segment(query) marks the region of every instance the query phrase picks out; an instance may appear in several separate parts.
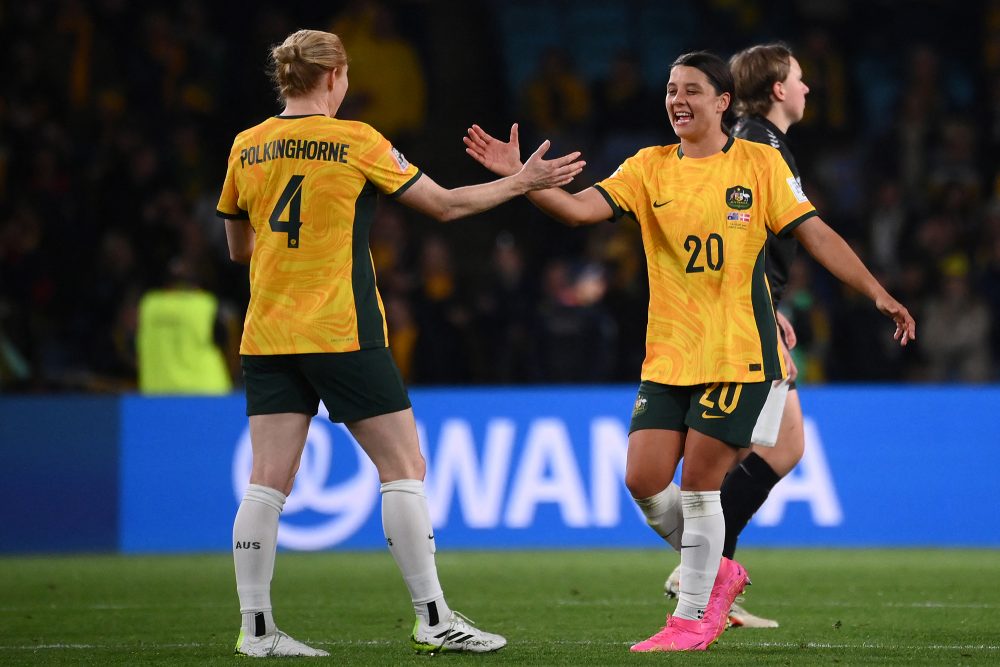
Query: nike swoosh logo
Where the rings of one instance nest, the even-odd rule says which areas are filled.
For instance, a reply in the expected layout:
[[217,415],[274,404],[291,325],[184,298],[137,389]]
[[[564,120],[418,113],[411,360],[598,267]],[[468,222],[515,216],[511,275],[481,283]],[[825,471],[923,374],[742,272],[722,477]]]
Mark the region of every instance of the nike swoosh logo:
[[654,200],[653,204],[652,204],[654,208],[658,208],[670,203],[674,200],[671,200],[673,199],[662,202],[658,202]]
[[714,419],[725,418],[725,415],[711,415],[706,412],[708,411],[704,411],[701,415],[703,419]]

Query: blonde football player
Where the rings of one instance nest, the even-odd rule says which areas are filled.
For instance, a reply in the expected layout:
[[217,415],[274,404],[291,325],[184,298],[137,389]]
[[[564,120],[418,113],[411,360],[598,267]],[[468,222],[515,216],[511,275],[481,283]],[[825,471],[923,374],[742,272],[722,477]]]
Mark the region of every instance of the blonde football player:
[[349,86],[347,56],[337,35],[302,29],[272,50],[273,77],[285,106],[282,113],[238,134],[233,145],[217,212],[225,221],[231,259],[250,264],[251,293],[241,346],[253,456],[250,483],[236,516],[233,531],[235,571],[242,621],[235,652],[252,657],[328,655],[280,632],[274,621],[270,594],[279,518],[299,465],[311,419],[323,399],[332,421],[344,423],[376,466],[381,481],[382,517],[387,543],[409,590],[416,616],[411,642],[418,651],[494,651],[506,645],[504,637],[478,629],[446,603],[436,572],[434,538],[424,493],[424,465],[408,395],[388,349],[385,314],[376,284],[367,241],[379,192],[442,221],[482,212],[529,190],[567,184],[583,167],[576,154],[545,161],[546,141],[517,173],[490,183],[449,190],[439,186],[406,159],[370,125],[335,118]]

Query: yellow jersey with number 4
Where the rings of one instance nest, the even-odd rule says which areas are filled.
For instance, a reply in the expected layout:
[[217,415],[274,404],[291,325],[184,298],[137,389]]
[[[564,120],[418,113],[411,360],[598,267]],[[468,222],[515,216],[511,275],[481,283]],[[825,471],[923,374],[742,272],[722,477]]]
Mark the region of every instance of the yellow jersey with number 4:
[[687,386],[717,382],[759,382],[781,378],[786,373],[778,345],[776,321],[764,270],[767,228],[782,236],[816,213],[778,151],[766,145],[730,138],[721,152],[705,158],[690,158],[676,145],[646,148],[624,162],[614,174],[596,185],[613,210],[616,219],[629,217],[639,222],[647,262],[650,296],[642,379],[669,385]]
[[409,162],[380,134],[367,124],[315,115],[274,117],[240,133],[234,141],[217,213],[221,218],[249,220],[256,237],[250,268],[251,295],[240,350],[243,355],[261,355],[342,352],[387,346],[387,331],[383,305],[376,287],[368,240],[379,192],[398,196],[420,177],[420,170]]

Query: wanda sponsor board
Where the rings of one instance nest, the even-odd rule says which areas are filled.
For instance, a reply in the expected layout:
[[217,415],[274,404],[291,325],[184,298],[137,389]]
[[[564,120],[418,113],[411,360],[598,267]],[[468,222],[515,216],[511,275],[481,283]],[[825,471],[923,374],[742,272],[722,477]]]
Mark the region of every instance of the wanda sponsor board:
[[[4,528],[1,552],[121,551],[126,553],[228,551],[232,522],[249,474],[251,452],[242,396],[217,398],[67,397],[0,397],[0,519]],[[802,388],[807,453],[795,471],[780,483],[744,533],[740,544],[762,546],[1000,546],[1000,513],[995,511],[998,489],[991,454],[1000,443],[1000,387],[847,387]],[[412,390],[412,398],[427,466],[426,489],[437,542],[448,548],[536,548],[645,547],[662,545],[640,517],[623,484],[629,419],[636,387],[571,388]],[[345,429],[320,415],[312,424],[296,484],[282,515],[278,541],[285,550],[382,549],[378,475]]]
[[[744,534],[741,544],[765,546],[1000,545],[1000,519],[991,508],[997,489],[991,475],[983,473],[984,453],[1000,441],[1000,388],[919,388],[847,387],[803,389],[807,453],[797,469],[778,485]],[[663,544],[647,527],[623,485],[629,422],[635,387],[415,390],[411,394],[427,468],[426,486],[432,521],[440,545],[456,548],[648,547]],[[228,550],[232,520],[250,472],[251,450],[241,397],[218,399],[123,399],[121,419],[120,502],[120,549],[126,552]],[[322,411],[311,426],[296,484],[282,515],[278,542],[283,548],[301,550],[382,548],[378,475],[343,426],[329,422]]]

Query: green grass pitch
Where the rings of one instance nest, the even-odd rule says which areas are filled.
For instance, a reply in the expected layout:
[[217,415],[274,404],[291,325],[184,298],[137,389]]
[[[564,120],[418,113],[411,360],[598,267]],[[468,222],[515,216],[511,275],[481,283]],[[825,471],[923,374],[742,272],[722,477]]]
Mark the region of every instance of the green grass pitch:
[[[308,660],[309,664],[368,665],[638,665],[650,664],[777,665],[846,664],[937,665],[1000,664],[1000,550],[747,550],[738,554],[756,583],[747,590],[745,605],[753,612],[781,620],[781,628],[766,630],[730,629],[707,653],[630,655],[628,645],[656,631],[673,604],[662,596],[662,582],[677,560],[665,551],[619,550],[448,552],[438,554],[438,565],[449,602],[485,628],[508,636],[509,646],[494,655],[417,656],[406,641],[414,619],[407,595],[389,554],[382,552],[280,553],[273,588],[278,626],[297,638],[330,651],[330,658]],[[187,556],[77,556],[0,558],[0,665],[229,665],[249,662],[231,655],[239,624],[231,561],[227,554]]]

